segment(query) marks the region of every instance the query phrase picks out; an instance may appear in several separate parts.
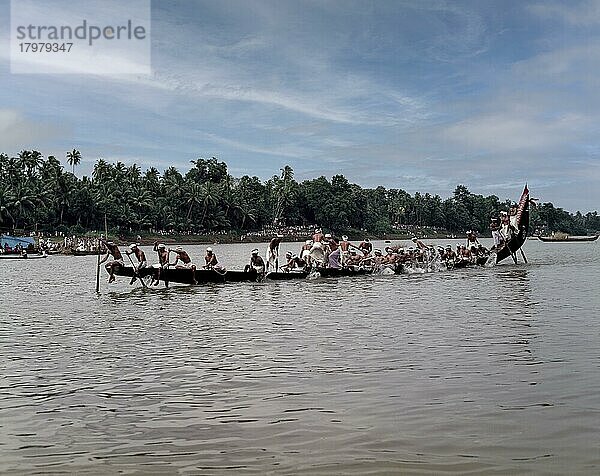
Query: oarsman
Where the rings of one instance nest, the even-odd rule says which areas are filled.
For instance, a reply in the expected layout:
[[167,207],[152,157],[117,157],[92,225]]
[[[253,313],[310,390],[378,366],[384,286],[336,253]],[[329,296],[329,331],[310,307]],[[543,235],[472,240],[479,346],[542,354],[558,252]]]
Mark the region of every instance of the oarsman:
[[363,264],[367,264],[375,267],[380,266],[383,264],[384,258],[380,249],[375,249],[373,253],[374,253],[373,256],[365,257],[362,261]]
[[155,274],[153,280],[155,281],[150,284],[158,285],[160,280],[161,274],[163,269],[167,269],[169,265],[169,252],[164,244],[159,244],[155,241],[153,251],[157,252],[158,260],[159,260],[157,272]]
[[299,257],[295,255],[289,250],[286,254],[286,264],[280,268],[287,272],[288,272],[295,268],[303,268],[306,266],[306,262]]
[[244,271],[247,272],[252,269],[256,270],[259,275],[264,275],[266,266],[264,261],[260,255],[258,249],[252,249],[251,254],[250,263],[245,267]]
[[332,252],[338,249],[339,245],[338,241],[330,234],[329,233],[325,235],[325,243],[326,243],[328,247],[330,252]]
[[465,246],[466,245],[461,245],[461,254],[462,258],[466,260],[470,260],[472,255],[470,249]]
[[268,246],[267,253],[267,269],[271,268],[269,267],[275,268],[275,271],[277,271],[278,267],[279,246],[283,238],[282,234],[278,233],[276,237],[272,238]]
[[323,241],[324,237],[324,236],[321,229],[320,228],[316,228],[318,229],[315,229],[315,232],[312,237],[312,240],[314,243]]
[[358,248],[363,252],[365,256],[367,256],[372,252],[373,246],[369,239],[370,238],[366,238],[360,243]]
[[348,236],[344,235],[343,234],[342,239],[339,243],[339,245],[341,252],[341,260],[342,266],[344,266],[349,256],[349,252],[351,248],[354,248],[354,245],[352,245],[348,238]]
[[138,261],[138,264],[134,266],[137,273],[141,269],[146,268],[148,263],[147,262],[145,254],[138,246],[138,245],[134,243],[129,246],[129,251],[125,251],[127,255],[134,254]]
[[375,249],[374,252],[373,264],[377,266],[379,266],[383,264],[384,260],[384,258],[380,249]]
[[218,260],[216,255],[211,247],[207,247],[206,252],[204,257],[205,265],[202,267],[205,269],[210,269],[214,268],[218,266]]
[[362,255],[358,255],[358,253],[354,250],[349,251],[349,255],[346,260],[345,265],[347,267],[355,266],[359,266],[360,265],[363,258]]
[[410,261],[410,257],[409,255],[403,247],[400,247],[398,250],[398,262],[403,263],[407,263]]
[[451,262],[455,260],[457,256],[452,247],[449,243],[446,247],[445,253],[446,261],[451,261]]
[[348,252],[352,246],[351,242],[349,241],[348,236],[344,235],[343,234],[342,239],[339,243],[339,247],[340,246],[342,252]]
[[134,275],[132,279],[130,285],[135,281],[136,277],[142,278],[138,276],[140,269],[146,268],[148,263],[147,262],[145,254],[138,246],[135,242],[129,246],[129,250],[125,252],[127,255],[134,254],[137,259],[138,265],[134,264]]
[[446,259],[444,247],[442,246],[438,246],[437,249],[437,254],[439,258],[440,261],[444,261]]
[[102,239],[101,242],[106,248],[107,252],[106,256],[102,259],[100,263],[104,263],[112,254],[113,260],[104,265],[109,273],[109,277],[108,282],[111,283],[116,279],[114,275],[115,268],[120,267],[124,267],[123,257],[117,245],[113,242]]
[[416,245],[419,250],[423,250],[427,249],[427,245],[426,245],[420,240],[416,237],[413,237],[411,241]]
[[466,236],[466,245],[469,249],[473,246],[477,246],[479,243],[477,236],[475,231],[471,230],[468,230]]
[[176,253],[176,258],[174,263],[170,263],[169,266],[173,266],[177,269],[187,269],[191,270],[192,274],[192,278],[193,284],[197,284],[196,277],[196,267],[193,263],[187,252],[183,250],[182,246],[178,246],[174,249],[170,249],[167,251]]
[[384,257],[383,255],[382,263],[385,264],[394,264],[396,260],[396,256],[393,249],[390,247],[386,247],[385,250],[386,253]]

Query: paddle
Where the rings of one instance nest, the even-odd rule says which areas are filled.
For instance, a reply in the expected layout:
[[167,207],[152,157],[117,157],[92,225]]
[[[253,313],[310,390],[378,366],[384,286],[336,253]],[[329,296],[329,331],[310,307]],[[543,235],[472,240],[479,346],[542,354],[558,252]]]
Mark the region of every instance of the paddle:
[[136,269],[134,264],[131,258],[129,253],[124,253],[126,254],[133,268],[134,274],[133,278],[130,284],[134,283],[136,279],[139,279],[145,289],[147,287],[146,283],[143,280],[139,273]]

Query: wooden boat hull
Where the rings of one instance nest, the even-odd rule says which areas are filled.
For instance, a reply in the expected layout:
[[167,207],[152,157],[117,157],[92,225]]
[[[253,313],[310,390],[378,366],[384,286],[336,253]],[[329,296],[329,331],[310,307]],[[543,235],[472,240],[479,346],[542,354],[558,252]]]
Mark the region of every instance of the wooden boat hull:
[[[159,270],[158,268],[150,267],[141,269],[137,275],[142,278],[152,277],[161,281],[169,283],[191,284],[195,284],[260,281],[263,277],[253,269],[246,271],[223,271],[200,269],[193,274],[192,270],[171,268]],[[324,278],[368,275],[374,272],[371,268],[319,268],[312,271],[270,272],[265,275],[264,279],[279,281],[306,279],[309,275],[317,273]],[[114,275],[133,278],[136,274],[133,268],[129,266],[116,266]],[[403,266],[399,265],[395,269],[395,274],[401,274]]]
[[488,257],[478,257],[475,262],[467,260],[463,260],[455,261],[451,266],[451,268],[456,269],[478,266],[483,266],[487,263],[488,259]]
[[563,242],[591,242],[597,240],[600,235],[596,235],[594,236],[570,236],[563,238],[548,237],[538,236],[539,240],[545,242],[554,242],[558,243]]
[[[160,269],[151,267],[141,269],[138,274],[141,278],[152,277],[157,278],[161,281],[185,284],[194,284],[194,280],[199,284],[213,283],[257,281],[259,277],[257,271],[252,269],[246,272],[242,271],[218,271],[211,269],[197,269],[194,274],[191,269],[185,269],[171,268],[159,270]],[[135,274],[133,267],[122,267],[115,268],[115,275],[133,278]]]
[[[318,272],[318,275],[323,278],[338,277],[357,276],[375,274],[379,274],[372,268],[317,268],[310,271],[273,272],[267,273],[265,278],[271,280],[291,280],[304,279],[311,275],[316,276]],[[393,268],[385,267],[389,270],[389,274],[402,274],[403,268],[402,264],[398,263]]]
[[309,273],[305,271],[297,271],[283,272],[279,271],[277,272],[270,272],[265,275],[265,279],[281,281],[286,280],[293,280],[304,279],[308,277]]

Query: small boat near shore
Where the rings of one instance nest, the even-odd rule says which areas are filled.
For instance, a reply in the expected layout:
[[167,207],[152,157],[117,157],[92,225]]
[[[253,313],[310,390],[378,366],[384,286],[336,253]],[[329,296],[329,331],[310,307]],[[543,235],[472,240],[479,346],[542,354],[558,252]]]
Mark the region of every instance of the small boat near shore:
[[559,234],[551,236],[538,236],[538,239],[543,242],[555,242],[559,243],[563,242],[589,242],[596,241],[600,235],[584,236],[575,236],[565,235]]
[[106,253],[99,250],[80,250],[71,248],[70,252],[64,253],[66,254],[74,256],[93,256],[102,255]]
[[0,260],[19,259],[29,259],[27,260],[36,259],[40,259],[47,258],[48,255],[45,253],[39,254],[17,253],[7,253],[5,254],[0,254]]

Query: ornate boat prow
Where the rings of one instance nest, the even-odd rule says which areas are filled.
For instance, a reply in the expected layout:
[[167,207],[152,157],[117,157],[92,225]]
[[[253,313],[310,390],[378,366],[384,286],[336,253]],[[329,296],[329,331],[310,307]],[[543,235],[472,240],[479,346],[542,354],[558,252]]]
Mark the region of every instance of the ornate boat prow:
[[516,217],[516,226],[517,230],[501,249],[497,252],[496,263],[498,263],[510,256],[516,256],[516,252],[522,247],[526,240],[528,234],[529,228],[530,212],[529,214],[530,199],[528,187],[526,183],[520,199],[518,205]]

